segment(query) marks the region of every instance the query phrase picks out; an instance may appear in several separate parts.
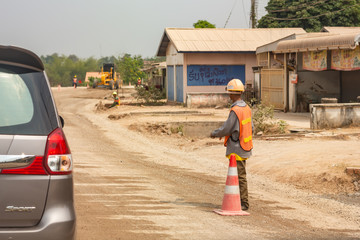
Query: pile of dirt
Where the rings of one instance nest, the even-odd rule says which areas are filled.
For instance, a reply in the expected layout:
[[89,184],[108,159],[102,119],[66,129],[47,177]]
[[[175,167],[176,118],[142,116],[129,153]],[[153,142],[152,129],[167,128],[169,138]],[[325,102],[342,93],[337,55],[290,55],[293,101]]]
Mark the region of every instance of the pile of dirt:
[[107,117],[111,120],[117,120],[127,117],[128,117],[132,114],[126,113],[122,114],[112,114]]
[[95,110],[96,112],[100,112],[108,110],[108,106],[107,108],[102,102],[101,100],[100,102],[95,105]]
[[167,135],[177,136],[181,136],[183,135],[181,127],[170,124],[164,123],[147,123],[143,124],[131,124],[129,127],[130,130],[137,131],[141,133],[148,134]]

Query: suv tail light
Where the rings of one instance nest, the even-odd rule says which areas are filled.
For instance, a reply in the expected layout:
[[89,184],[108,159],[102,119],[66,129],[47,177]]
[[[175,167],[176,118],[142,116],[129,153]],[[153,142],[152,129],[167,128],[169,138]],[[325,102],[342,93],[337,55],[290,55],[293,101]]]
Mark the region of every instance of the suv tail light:
[[63,132],[60,128],[56,128],[48,137],[47,144],[45,154],[45,164],[46,168],[51,175],[55,175],[70,174],[72,171],[73,165],[72,156],[67,141]]
[[58,128],[49,134],[46,145],[44,158],[43,156],[36,156],[32,163],[25,168],[5,169],[0,171],[1,174],[7,174],[38,175],[63,175],[72,173],[73,164],[71,152],[64,134],[62,129]]

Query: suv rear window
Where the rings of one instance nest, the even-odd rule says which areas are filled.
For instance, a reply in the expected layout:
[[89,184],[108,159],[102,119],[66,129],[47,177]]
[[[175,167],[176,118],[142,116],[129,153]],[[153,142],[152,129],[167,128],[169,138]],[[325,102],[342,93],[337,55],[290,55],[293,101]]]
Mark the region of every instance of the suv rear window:
[[0,127],[5,127],[15,125],[24,124],[30,122],[34,114],[34,106],[29,90],[24,82],[18,74],[14,74],[2,72],[0,68],[0,102],[7,103],[0,105],[1,118],[0,119]]
[[43,72],[33,72],[22,68],[12,67],[4,65],[0,65],[0,134],[21,135],[48,135],[51,131],[57,127],[57,121],[54,107],[47,81]]

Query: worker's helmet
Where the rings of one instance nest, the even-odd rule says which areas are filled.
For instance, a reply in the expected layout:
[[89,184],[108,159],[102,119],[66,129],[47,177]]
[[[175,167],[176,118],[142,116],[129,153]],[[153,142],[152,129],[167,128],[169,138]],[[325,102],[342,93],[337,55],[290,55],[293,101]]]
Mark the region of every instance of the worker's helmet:
[[236,79],[232,79],[227,85],[225,89],[228,92],[226,93],[237,94],[242,94],[240,93],[244,92],[244,86],[242,82],[240,81],[242,80]]
[[116,95],[117,95],[117,92],[115,91],[111,94]]

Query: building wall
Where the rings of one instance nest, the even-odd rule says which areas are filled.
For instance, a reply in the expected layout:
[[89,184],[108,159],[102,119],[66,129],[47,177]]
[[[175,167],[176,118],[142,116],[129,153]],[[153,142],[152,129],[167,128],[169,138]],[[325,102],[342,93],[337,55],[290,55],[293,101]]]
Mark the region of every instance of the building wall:
[[[181,74],[177,73],[177,69],[178,70],[180,66],[183,66],[184,60],[184,54],[180,53],[178,53],[174,45],[170,42],[167,49],[166,56],[167,73],[166,76],[166,87],[167,99],[170,101],[176,101],[176,99],[178,99],[177,93],[179,92],[176,87],[178,86],[181,81],[177,80],[177,76],[181,76]],[[170,87],[171,89],[168,88]]]
[[170,65],[183,65],[184,61],[184,54],[182,53],[178,53],[174,45],[170,42],[167,49],[166,56],[166,62],[167,66]]
[[248,53],[186,53],[184,56],[183,81],[184,87],[184,100],[186,100],[186,93],[225,93],[225,86],[187,86],[187,66],[190,65],[245,65],[245,75],[246,83],[253,84],[254,80],[254,74],[252,68],[254,66],[256,66],[256,55]]
[[170,85],[176,89],[169,91],[175,93],[174,99],[179,99],[177,95],[181,94],[179,91],[179,85],[176,78],[182,75],[176,72],[177,70],[182,68],[175,66],[183,66],[182,71],[183,71],[182,78],[178,81],[182,83],[183,88],[182,91],[182,97],[184,104],[186,101],[186,97],[187,93],[225,93],[225,86],[187,86],[187,66],[190,65],[245,65],[245,76],[246,84],[250,84],[253,85],[254,81],[254,75],[252,67],[257,65],[256,57],[255,53],[178,53],[174,45],[170,42],[167,49],[166,60],[167,67],[174,66],[175,71],[172,74],[175,75],[173,77],[167,76],[169,80],[169,77],[175,81]]
[[340,72],[336,71],[327,71],[315,72],[307,71],[305,72],[298,72],[297,97],[297,111],[299,112],[309,111],[309,104],[320,103],[322,98],[335,98],[340,99]]
[[357,71],[352,71],[342,72],[341,81],[342,81],[341,92],[341,100],[343,103],[352,102],[356,102],[357,100],[357,96],[360,96],[360,72],[359,70]]

